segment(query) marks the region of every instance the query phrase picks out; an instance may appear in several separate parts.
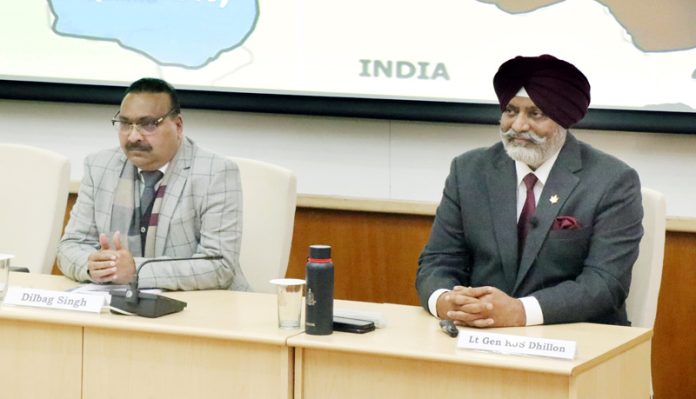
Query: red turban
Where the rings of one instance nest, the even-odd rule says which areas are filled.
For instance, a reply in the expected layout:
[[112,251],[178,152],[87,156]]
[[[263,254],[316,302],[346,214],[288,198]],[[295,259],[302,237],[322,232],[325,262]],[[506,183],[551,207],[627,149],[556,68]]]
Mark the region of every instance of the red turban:
[[590,101],[590,85],[585,75],[572,64],[549,55],[543,55],[536,57],[528,57],[518,56],[502,64],[493,79],[494,88],[498,97],[501,111],[504,111],[510,100],[524,87],[532,101],[547,115],[562,127],[567,128],[581,120],[587,112]]

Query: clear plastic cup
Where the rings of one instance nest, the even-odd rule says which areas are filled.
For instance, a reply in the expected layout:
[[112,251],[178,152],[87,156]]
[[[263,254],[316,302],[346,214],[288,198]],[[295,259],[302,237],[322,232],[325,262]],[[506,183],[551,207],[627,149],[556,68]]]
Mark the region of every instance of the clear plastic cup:
[[274,279],[269,282],[277,287],[278,327],[282,329],[299,329],[301,324],[303,288],[306,281],[299,279],[289,279]]

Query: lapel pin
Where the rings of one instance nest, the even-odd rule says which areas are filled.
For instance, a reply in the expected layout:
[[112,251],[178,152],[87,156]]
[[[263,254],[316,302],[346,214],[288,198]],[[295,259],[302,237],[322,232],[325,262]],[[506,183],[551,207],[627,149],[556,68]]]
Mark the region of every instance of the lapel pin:
[[556,204],[559,200],[559,199],[558,195],[555,194],[551,196],[549,200],[551,202],[549,203]]

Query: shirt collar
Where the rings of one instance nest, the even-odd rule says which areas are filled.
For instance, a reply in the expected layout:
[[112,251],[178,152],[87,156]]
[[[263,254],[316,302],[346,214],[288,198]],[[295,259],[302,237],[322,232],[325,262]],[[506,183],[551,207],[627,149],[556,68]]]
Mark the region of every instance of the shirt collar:
[[[138,177],[141,182],[145,182],[144,181],[142,174],[143,169],[138,168]],[[162,172],[163,176],[164,175],[168,166],[168,163],[159,168],[158,170]]]
[[517,185],[519,186],[526,175],[530,173],[534,173],[542,186],[545,185],[550,173],[553,166],[560,152],[560,149],[535,170],[532,170],[528,165],[524,163],[519,161],[515,161],[515,164],[517,176]]

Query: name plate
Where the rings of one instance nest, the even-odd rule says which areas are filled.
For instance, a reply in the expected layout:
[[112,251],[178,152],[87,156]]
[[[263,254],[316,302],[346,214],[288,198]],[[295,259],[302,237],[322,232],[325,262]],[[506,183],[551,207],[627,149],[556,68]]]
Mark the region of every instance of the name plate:
[[14,305],[67,310],[72,310],[97,313],[100,313],[105,300],[102,296],[85,294],[79,294],[68,292],[26,288],[18,287],[10,287],[4,299],[4,303]]
[[531,337],[478,332],[471,332],[460,328],[457,346],[459,348],[472,349],[496,352],[503,354],[518,354],[548,357],[566,359],[570,360],[574,359],[576,352],[576,342],[572,341],[538,338]]

